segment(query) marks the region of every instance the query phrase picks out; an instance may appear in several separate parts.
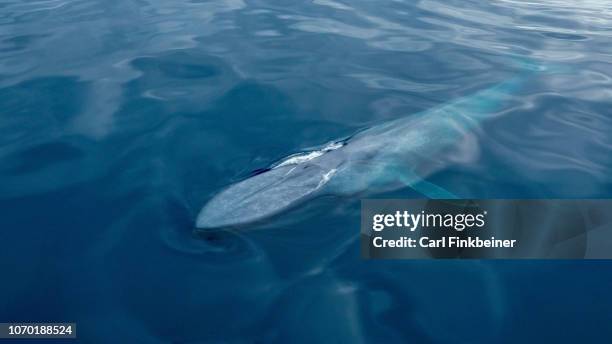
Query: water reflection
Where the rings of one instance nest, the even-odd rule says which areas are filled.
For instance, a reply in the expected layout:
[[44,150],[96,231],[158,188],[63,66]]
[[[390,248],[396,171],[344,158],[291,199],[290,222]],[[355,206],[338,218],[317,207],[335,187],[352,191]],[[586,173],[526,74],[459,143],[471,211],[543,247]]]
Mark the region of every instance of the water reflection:
[[[561,262],[547,265],[531,262],[368,262],[360,260],[357,243],[359,200],[323,198],[249,231],[217,233],[209,237],[193,234],[193,221],[201,205],[221,189],[280,158],[352,134],[361,129],[432,108],[519,75],[525,67],[510,62],[522,59],[549,66],[563,66],[562,72],[542,75],[514,94],[508,107],[491,115],[475,133],[475,139],[455,163],[429,179],[463,197],[610,197],[612,191],[610,95],[612,52],[610,43],[611,12],[607,1],[453,1],[383,2],[324,0],[291,4],[274,0],[140,1],[55,0],[35,1],[10,0],[0,4],[0,268],[10,272],[10,282],[0,285],[3,321],[40,321],[76,319],[83,342],[106,342],[122,338],[136,342],[303,341],[473,342],[503,337],[513,342],[591,339],[594,332],[609,337],[609,263]],[[381,197],[419,197],[412,189],[377,195]]]

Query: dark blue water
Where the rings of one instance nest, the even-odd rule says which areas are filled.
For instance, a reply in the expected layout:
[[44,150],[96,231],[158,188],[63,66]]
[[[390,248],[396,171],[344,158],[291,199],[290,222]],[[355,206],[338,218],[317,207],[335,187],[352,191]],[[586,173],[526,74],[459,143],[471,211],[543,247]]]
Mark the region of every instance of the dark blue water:
[[[514,94],[511,102],[479,126],[476,156],[468,163],[452,165],[427,179],[462,197],[525,197],[612,197],[612,6],[606,0],[572,1],[370,1],[176,0],[2,0],[0,10],[0,321],[74,321],[81,342],[188,343],[213,342],[414,342],[418,343],[533,342],[607,342],[612,334],[612,262],[468,261],[363,261],[358,254],[359,200],[318,200],[251,230],[195,235],[192,228],[199,208],[220,189],[287,155],[314,147],[388,120],[408,116],[483,89],[522,73],[522,66],[511,61],[527,60],[540,65],[560,66],[558,73],[541,73]],[[405,189],[377,197],[419,197],[413,190]]]

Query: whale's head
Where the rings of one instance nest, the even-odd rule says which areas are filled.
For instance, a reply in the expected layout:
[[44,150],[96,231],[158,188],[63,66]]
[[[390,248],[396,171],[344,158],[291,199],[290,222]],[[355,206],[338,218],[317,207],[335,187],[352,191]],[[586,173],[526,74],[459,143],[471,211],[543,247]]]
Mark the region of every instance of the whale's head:
[[263,170],[240,182],[231,185],[212,198],[201,210],[196,221],[196,227],[202,229],[212,229],[246,225],[264,220],[322,193],[326,185],[334,176],[341,161],[336,150],[341,147],[341,143],[335,146],[327,146],[323,149],[306,153],[291,156],[268,169]]

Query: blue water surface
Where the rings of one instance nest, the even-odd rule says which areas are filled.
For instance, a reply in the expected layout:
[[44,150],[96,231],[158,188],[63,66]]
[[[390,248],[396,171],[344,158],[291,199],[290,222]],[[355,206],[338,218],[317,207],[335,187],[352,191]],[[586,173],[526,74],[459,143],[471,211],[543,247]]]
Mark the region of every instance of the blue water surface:
[[[388,120],[410,116],[512,78],[528,68],[515,61],[526,61],[541,66],[558,66],[557,72],[537,74],[502,110],[494,113],[475,131],[478,137],[470,161],[458,161],[427,179],[464,198],[608,198],[612,196],[612,3],[604,0],[387,1],[337,0],[289,1],[262,0],[0,0],[0,321],[76,321],[80,343],[359,342],[464,343],[609,342],[612,335],[612,263],[604,261],[364,261],[359,254],[359,200],[322,198],[256,227],[244,230],[194,234],[194,220],[201,206],[222,188],[287,155],[318,146]],[[409,188],[375,196],[380,197],[420,197]]]

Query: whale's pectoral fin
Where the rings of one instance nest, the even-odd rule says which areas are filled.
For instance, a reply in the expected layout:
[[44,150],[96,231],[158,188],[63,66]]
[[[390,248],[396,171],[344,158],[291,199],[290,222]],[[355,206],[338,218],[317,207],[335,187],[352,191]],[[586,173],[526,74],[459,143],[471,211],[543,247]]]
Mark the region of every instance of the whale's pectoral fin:
[[409,187],[428,198],[433,199],[459,199],[459,197],[455,195],[451,192],[433,183],[427,181],[412,172],[405,172],[405,171],[400,174],[399,180],[405,185]]
[[420,193],[428,198],[433,199],[459,199],[459,197],[447,190],[433,183],[425,181],[426,180],[422,180],[417,183],[409,187]]

